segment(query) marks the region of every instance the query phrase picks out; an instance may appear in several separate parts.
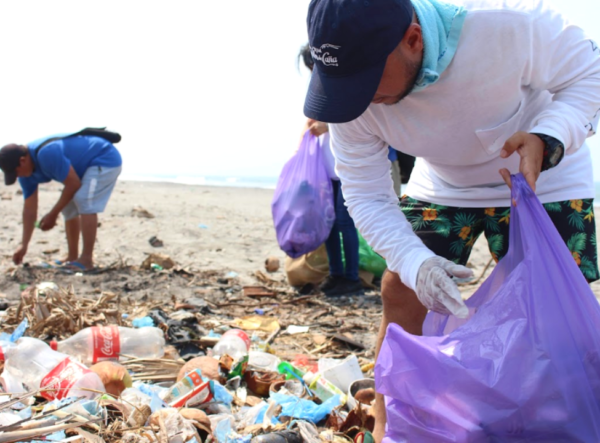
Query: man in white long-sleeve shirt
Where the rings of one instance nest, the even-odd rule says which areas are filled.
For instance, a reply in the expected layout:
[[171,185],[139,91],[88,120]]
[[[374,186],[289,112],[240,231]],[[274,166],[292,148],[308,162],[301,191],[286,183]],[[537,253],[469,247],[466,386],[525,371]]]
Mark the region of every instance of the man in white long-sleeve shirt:
[[[305,116],[331,124],[332,146],[350,213],[361,233],[387,261],[389,270],[382,281],[383,317],[378,342],[378,350],[389,322],[399,323],[406,331],[419,335],[428,309],[464,316],[467,312],[453,278],[468,278],[472,272],[464,267],[477,237],[484,232],[495,260],[506,253],[510,202],[509,173],[522,172],[546,208],[588,281],[598,280],[593,203],[594,191],[590,153],[584,139],[594,134],[600,117],[600,48],[579,29],[539,0],[460,0],[455,5],[432,0],[312,0],[307,19],[310,44],[315,65],[305,104]],[[387,152],[388,145],[419,158],[400,204],[392,189]],[[378,442],[384,434],[385,412],[381,398],[377,400],[375,437]]]

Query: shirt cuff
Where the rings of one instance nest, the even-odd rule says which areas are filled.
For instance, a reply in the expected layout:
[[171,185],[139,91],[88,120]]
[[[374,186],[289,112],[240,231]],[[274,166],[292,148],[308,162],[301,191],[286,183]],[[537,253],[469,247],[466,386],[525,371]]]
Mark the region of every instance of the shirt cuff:
[[526,132],[530,133],[537,133],[547,135],[552,137],[558,140],[562,143],[566,150],[568,146],[564,136],[553,129],[549,127],[542,125],[538,125]]
[[420,268],[424,261],[428,259],[436,256],[433,252],[426,248],[420,248],[412,252],[410,256],[405,258],[402,263],[399,272],[401,282],[413,290],[416,291],[417,276]]

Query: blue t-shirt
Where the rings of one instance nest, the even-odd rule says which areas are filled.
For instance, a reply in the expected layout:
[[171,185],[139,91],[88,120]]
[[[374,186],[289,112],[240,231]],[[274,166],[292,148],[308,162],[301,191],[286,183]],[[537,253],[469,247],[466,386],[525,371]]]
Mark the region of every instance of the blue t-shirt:
[[36,191],[39,184],[49,182],[53,180],[64,182],[72,165],[80,180],[90,166],[111,167],[117,167],[122,165],[121,155],[111,143],[101,137],[91,136],[76,136],[58,140],[49,143],[40,149],[36,155],[35,151],[39,145],[50,138],[62,136],[58,134],[29,143],[28,148],[35,167],[33,174],[28,177],[20,177],[19,182],[23,191],[23,195],[26,200]]

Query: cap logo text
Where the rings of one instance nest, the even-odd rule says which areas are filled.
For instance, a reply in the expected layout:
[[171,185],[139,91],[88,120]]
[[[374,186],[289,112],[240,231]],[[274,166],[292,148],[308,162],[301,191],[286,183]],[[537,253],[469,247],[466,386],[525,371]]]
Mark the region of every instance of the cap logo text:
[[310,46],[311,56],[316,61],[320,61],[325,66],[338,66],[338,61],[337,57],[330,54],[330,50],[338,50],[342,46],[338,46],[326,43],[318,47]]

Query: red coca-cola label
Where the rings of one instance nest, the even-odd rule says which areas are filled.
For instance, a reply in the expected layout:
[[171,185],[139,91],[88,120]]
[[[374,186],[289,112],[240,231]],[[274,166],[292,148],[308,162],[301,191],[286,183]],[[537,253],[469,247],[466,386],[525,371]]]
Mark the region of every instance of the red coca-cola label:
[[60,400],[66,397],[69,391],[80,378],[91,371],[81,364],[68,358],[66,358],[47,374],[40,383],[41,395],[45,398],[51,401],[56,399]]
[[110,326],[106,327],[92,327],[93,353],[92,360],[94,364],[100,361],[111,360],[118,360],[120,352],[120,341],[119,330],[117,326]]
[[5,355],[1,346],[0,347],[0,361],[4,361],[5,359]]
[[247,350],[249,350],[251,343],[251,341],[247,334],[242,330],[238,329],[231,329],[223,334],[223,336],[236,336],[242,339],[244,342],[246,346]]

